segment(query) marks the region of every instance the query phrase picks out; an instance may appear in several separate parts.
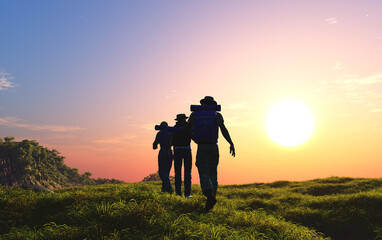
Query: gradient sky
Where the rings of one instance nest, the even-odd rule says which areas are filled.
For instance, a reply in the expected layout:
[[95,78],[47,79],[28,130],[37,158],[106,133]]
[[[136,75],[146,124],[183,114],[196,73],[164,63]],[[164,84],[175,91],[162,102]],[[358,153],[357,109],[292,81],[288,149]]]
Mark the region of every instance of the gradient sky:
[[[18,140],[33,139],[45,146],[56,149],[64,155],[69,166],[93,173],[93,177],[115,178],[131,182],[139,181],[149,174],[157,171],[157,151],[151,150],[155,135],[154,126],[164,120],[173,126],[176,113],[190,114],[189,107],[207,95],[213,96],[222,107],[222,113],[237,151],[235,159],[229,155],[229,146],[221,136],[220,143],[219,183],[235,184],[281,180],[301,180],[334,176],[367,177],[382,177],[382,0],[300,1],[291,0],[237,1],[89,1],[22,1],[0,0],[0,137],[13,136]],[[265,130],[266,113],[278,100],[286,98],[298,100],[308,106],[315,118],[315,129],[311,138],[304,144],[295,148],[280,147],[270,139]],[[193,183],[199,183],[197,169],[193,163]],[[197,145],[192,144],[194,158]]]

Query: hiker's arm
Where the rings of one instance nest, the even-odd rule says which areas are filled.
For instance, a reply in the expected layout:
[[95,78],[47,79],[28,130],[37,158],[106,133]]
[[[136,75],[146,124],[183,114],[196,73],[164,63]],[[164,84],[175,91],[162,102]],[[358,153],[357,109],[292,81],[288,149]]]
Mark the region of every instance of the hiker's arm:
[[190,133],[191,140],[195,142],[196,143],[193,132],[193,125],[189,125],[189,129],[188,129]]
[[190,132],[191,136],[191,140],[195,142],[196,143],[195,139],[194,138],[193,129],[194,131],[193,127],[194,129],[194,113],[191,113],[188,121],[188,129]]
[[173,134],[169,134],[169,145],[171,149],[171,146],[174,146],[173,139]]
[[224,124],[225,123],[221,123],[220,126],[221,131],[223,136],[227,141],[230,145],[230,154],[235,157],[235,150],[234,145],[232,141],[229,133],[227,129]]
[[153,143],[153,148],[154,150],[158,148],[158,146],[157,146],[159,143],[159,131],[156,136],[155,141]]

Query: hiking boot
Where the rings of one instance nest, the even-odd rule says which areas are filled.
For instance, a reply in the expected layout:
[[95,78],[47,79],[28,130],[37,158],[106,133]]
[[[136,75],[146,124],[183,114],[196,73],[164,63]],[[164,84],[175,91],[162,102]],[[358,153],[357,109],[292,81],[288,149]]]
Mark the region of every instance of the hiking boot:
[[212,209],[216,203],[217,201],[215,197],[211,198],[207,198],[206,204],[205,206],[205,210],[208,211]]
[[216,203],[217,201],[215,197],[215,196],[211,190],[207,190],[205,195],[207,196],[207,202],[206,200],[205,210],[208,211],[212,209]]

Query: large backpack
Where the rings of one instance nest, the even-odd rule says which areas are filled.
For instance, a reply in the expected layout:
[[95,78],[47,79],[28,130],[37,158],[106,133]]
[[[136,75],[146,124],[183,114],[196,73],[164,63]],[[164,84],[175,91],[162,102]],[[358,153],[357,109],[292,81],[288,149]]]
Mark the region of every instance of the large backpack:
[[192,105],[190,110],[194,112],[193,133],[193,137],[195,142],[199,144],[200,143],[217,143],[218,137],[218,131],[217,112],[215,111],[220,111],[220,105],[208,105],[206,106]]

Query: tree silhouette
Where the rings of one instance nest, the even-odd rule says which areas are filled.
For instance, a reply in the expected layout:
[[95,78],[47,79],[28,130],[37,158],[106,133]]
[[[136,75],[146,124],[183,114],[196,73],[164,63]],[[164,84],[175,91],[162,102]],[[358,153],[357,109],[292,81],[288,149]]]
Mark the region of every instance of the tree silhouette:
[[[160,176],[159,178],[159,173],[157,172],[155,173],[150,174],[143,179],[142,182],[157,181],[161,181]],[[170,180],[170,181],[174,181],[175,180],[174,176],[169,176]]]

